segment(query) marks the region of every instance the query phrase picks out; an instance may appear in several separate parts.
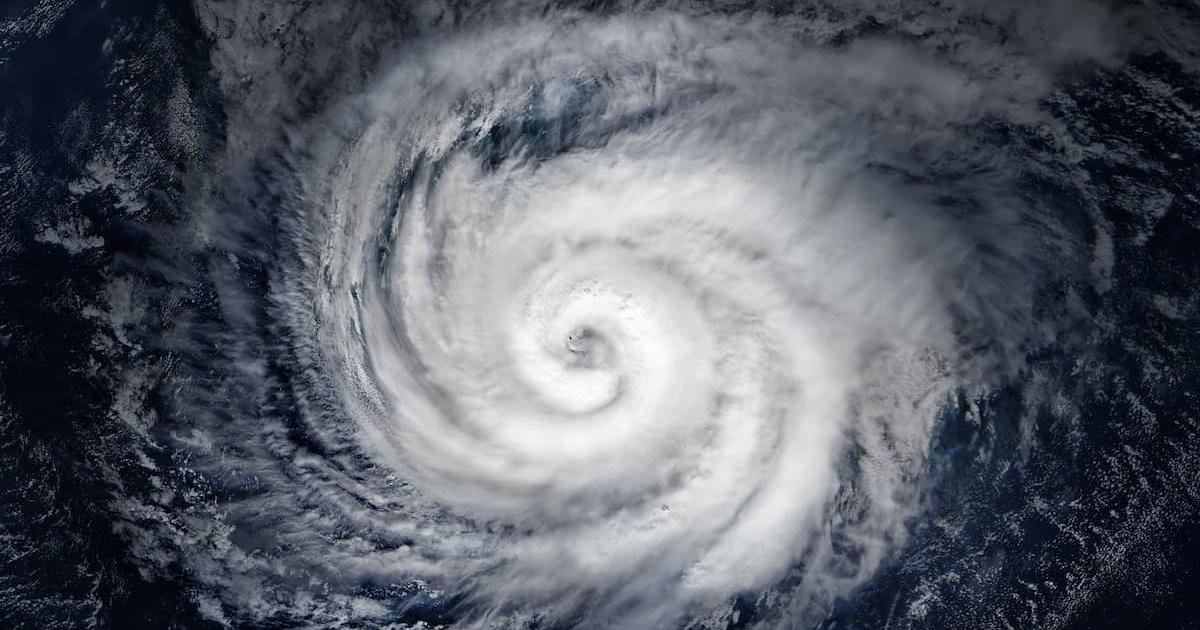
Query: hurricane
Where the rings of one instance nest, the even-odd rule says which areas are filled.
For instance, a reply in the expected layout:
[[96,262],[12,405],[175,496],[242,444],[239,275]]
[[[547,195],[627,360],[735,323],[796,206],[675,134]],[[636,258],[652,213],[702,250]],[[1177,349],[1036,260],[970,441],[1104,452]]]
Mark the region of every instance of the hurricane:
[[[209,3],[146,14],[202,41],[169,71],[154,62],[163,40],[135,65],[137,73],[181,73],[167,97],[165,145],[116,134],[118,150],[97,149],[65,194],[115,205],[122,218],[44,227],[38,241],[78,256],[103,249],[101,283],[81,317],[97,326],[88,378],[107,394],[96,428],[68,432],[117,560],[79,574],[91,587],[59,623],[173,623],[172,627],[603,628],[1078,627],[1118,584],[1113,563],[1134,563],[1133,584],[1187,581],[1150,542],[1196,520],[1196,423],[1188,408],[1196,284],[1150,291],[1127,265],[1155,266],[1154,222],[1196,210],[1184,173],[1194,171],[1196,120],[1182,103],[1154,118],[1179,138],[1158,194],[1101,159],[1153,152],[1102,134],[1093,86],[1122,77],[1154,94],[1196,95],[1147,77],[1163,65],[1194,70],[1187,29],[1171,30],[1168,8],[1079,1],[1030,6],[1019,3],[368,3],[360,6]],[[1151,305],[1162,345],[1133,340],[1125,297]],[[1140,237],[1130,237],[1109,209],[1114,204],[1151,217]],[[171,612],[111,612],[132,597],[162,598]],[[9,607],[54,617],[50,603]],[[47,544],[10,534],[10,548]],[[1140,467],[1141,452],[1169,453]]]

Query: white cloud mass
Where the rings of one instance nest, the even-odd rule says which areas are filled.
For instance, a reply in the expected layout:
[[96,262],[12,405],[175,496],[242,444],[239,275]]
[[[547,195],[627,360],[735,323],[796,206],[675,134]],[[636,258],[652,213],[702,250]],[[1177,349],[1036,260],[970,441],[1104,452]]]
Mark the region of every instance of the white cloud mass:
[[[404,19],[372,21],[373,6],[282,11],[253,4],[201,6],[201,20],[214,36],[213,63],[229,108],[220,177],[195,185],[197,250],[208,255],[223,324],[186,326],[168,341],[181,362],[212,381],[191,381],[174,402],[193,426],[174,435],[193,452],[188,465],[214,479],[214,501],[185,523],[178,557],[209,590],[204,605],[232,619],[268,620],[282,608],[305,611],[314,624],[377,620],[445,606],[459,627],[725,628],[724,609],[741,592],[775,592],[773,625],[813,622],[873,574],[905,540],[908,521],[920,512],[927,451],[937,414],[958,395],[979,396],[1025,370],[1024,355],[1056,332],[1033,315],[1034,292],[1060,277],[1091,278],[1089,244],[1018,192],[1022,173],[990,131],[1001,125],[1054,129],[1039,102],[1075,63],[1109,63],[1133,42],[1120,15],[1092,3],[930,5],[880,2],[807,6],[786,13],[705,3],[623,7],[589,13],[510,2],[471,8],[423,4]],[[351,588],[366,583],[397,590],[389,605]],[[247,286],[246,268],[262,271],[261,286]]]

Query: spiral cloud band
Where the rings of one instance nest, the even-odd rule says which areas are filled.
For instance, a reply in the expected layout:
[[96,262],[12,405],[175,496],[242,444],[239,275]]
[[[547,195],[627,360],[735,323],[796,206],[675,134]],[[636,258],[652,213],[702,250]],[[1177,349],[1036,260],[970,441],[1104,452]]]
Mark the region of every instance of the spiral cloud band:
[[[1036,214],[989,128],[1043,124],[1035,104],[1053,71],[1024,57],[990,58],[971,49],[972,33],[933,34],[910,41],[854,39],[810,17],[679,8],[619,14],[523,11],[410,40],[333,99],[283,114],[272,130],[252,110],[231,116],[226,174],[209,197],[199,222],[221,311],[219,327],[197,321],[170,341],[195,378],[173,402],[193,425],[170,436],[193,454],[187,464],[212,483],[206,517],[179,524],[208,552],[179,554],[210,593],[200,597],[215,620],[274,620],[284,608],[318,625],[395,619],[460,627],[727,627],[735,597],[761,593],[762,624],[814,621],[873,574],[905,539],[908,521],[919,512],[932,426],[956,396],[980,396],[1023,368],[1023,356],[1058,324],[1036,321],[1032,305],[1037,284],[1090,265],[1078,236]],[[207,377],[217,391],[194,392]]]

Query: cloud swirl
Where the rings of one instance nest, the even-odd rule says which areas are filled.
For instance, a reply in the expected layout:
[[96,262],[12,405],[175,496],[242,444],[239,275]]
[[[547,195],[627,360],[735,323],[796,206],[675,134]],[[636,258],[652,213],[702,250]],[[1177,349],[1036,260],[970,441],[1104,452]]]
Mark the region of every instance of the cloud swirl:
[[[195,424],[172,437],[195,453],[188,464],[215,481],[209,520],[187,526],[228,543],[216,554],[181,554],[213,592],[212,615],[270,619],[284,606],[316,623],[392,619],[475,627],[724,627],[733,597],[768,592],[776,617],[814,621],[871,575],[905,539],[907,521],[919,512],[932,426],[955,395],[979,395],[1022,369],[1025,353],[1050,331],[1032,313],[1037,283],[1086,266],[1078,238],[1033,211],[987,125],[1035,123],[1047,71],[1025,59],[991,59],[969,51],[935,55],[919,44],[867,38],[839,44],[798,17],[660,10],[609,15],[517,16],[415,39],[352,90],[285,121],[267,141],[253,125],[231,135],[229,175],[199,220],[224,323],[215,329],[198,323],[171,343],[198,373],[217,353],[222,372],[201,395],[193,382],[175,403]],[[269,210],[246,213],[245,197]]]

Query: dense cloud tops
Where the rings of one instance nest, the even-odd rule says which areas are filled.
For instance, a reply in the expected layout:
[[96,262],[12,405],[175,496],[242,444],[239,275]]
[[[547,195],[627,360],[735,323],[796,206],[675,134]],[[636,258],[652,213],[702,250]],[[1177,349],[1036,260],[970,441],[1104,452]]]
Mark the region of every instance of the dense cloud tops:
[[[198,547],[179,554],[213,616],[240,619],[302,618],[312,622],[453,619],[463,627],[581,624],[588,627],[723,626],[733,597],[768,592],[762,622],[817,620],[904,544],[907,523],[920,512],[932,426],[953,397],[983,395],[1025,370],[1025,356],[1068,322],[1035,319],[1034,293],[1066,276],[1090,283],[1105,272],[1084,239],[1020,192],[1020,172],[989,128],[1048,124],[1037,103],[1062,63],[1111,52],[1093,45],[1104,19],[1035,22],[1070,25],[1072,37],[1028,38],[1027,47],[997,58],[983,44],[997,35],[989,24],[942,29],[962,16],[893,17],[914,30],[909,38],[850,37],[837,18],[679,7],[603,13],[467,10],[457,26],[431,5],[413,15],[397,44],[374,50],[385,24],[332,35],[345,56],[308,55],[306,68],[267,53],[216,8],[200,16],[225,39],[213,54],[230,105],[226,150],[215,177],[196,186],[196,247],[219,299],[219,313],[197,313],[166,342],[184,374],[168,405],[191,424],[168,437],[189,453],[188,467],[210,482],[201,513],[171,526]],[[1054,46],[1053,65],[1036,59]]]

